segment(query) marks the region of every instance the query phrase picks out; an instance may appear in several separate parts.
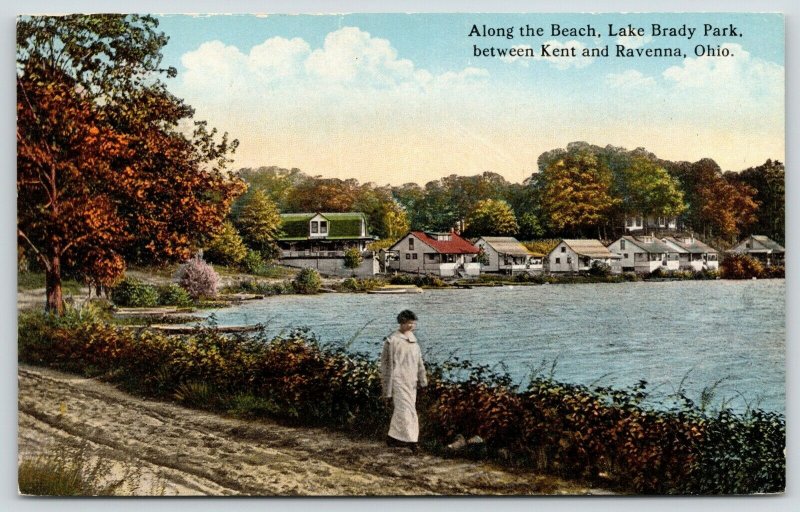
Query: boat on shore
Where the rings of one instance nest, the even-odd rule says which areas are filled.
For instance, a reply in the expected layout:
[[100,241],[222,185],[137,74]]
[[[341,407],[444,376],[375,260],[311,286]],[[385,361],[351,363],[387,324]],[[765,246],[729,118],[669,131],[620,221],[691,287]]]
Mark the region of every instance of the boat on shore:
[[414,294],[423,293],[423,289],[413,285],[409,286],[403,285],[389,285],[378,289],[370,290],[366,293],[373,294]]

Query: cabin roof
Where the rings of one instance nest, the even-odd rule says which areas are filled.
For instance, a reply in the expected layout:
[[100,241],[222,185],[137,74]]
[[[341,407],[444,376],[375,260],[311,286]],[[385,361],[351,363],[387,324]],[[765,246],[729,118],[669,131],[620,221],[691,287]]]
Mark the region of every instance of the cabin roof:
[[593,239],[563,239],[562,242],[569,246],[573,251],[579,255],[594,258],[598,258],[609,259],[615,257],[599,240]]
[[673,243],[688,253],[696,254],[717,253],[716,249],[711,247],[699,240],[695,238],[685,242],[684,239],[680,239],[672,236],[665,237],[665,239]]
[[529,250],[514,237],[504,237],[484,236],[479,238],[485,241],[487,245],[491,246],[497,253],[517,256],[529,256],[538,255]]
[[393,249],[396,246],[403,240],[412,234],[422,242],[434,249],[437,253],[444,254],[476,254],[480,251],[476,247],[454,232],[449,233],[451,240],[438,240],[434,238],[427,233],[422,231],[411,231],[399,241],[392,246]]

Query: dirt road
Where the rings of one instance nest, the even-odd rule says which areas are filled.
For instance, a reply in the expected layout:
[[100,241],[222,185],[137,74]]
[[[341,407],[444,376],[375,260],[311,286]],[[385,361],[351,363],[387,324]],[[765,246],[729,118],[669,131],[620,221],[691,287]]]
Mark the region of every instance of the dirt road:
[[102,459],[110,467],[108,480],[132,475],[118,493],[141,495],[309,495],[544,494],[605,494],[603,492],[551,477],[509,470],[487,464],[421,454],[412,456],[407,449],[389,448],[378,442],[352,440],[341,434],[318,429],[288,427],[266,421],[244,421],[180,407],[173,404],[149,401],[128,395],[105,383],[36,367],[20,366],[19,371],[19,460],[44,453],[81,451],[88,461]]

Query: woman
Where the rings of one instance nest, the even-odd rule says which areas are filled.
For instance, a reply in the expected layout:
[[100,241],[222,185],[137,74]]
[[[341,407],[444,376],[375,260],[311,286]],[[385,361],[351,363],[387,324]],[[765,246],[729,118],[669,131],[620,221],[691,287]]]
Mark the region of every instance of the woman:
[[426,373],[420,349],[413,331],[416,327],[417,316],[409,310],[404,310],[397,316],[398,330],[385,338],[381,359],[381,371],[383,394],[384,398],[391,398],[393,403],[393,412],[387,439],[388,446],[406,446],[416,453],[419,434],[418,416],[416,410],[416,397],[417,387],[423,387],[427,385]]

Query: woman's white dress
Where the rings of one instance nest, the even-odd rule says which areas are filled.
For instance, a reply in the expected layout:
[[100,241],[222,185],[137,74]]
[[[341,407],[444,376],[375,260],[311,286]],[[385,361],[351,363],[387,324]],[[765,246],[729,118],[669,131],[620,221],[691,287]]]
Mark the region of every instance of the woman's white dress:
[[385,338],[381,359],[381,372],[383,391],[384,396],[393,398],[393,413],[390,425],[389,436],[400,441],[411,442],[417,442],[419,435],[419,426],[415,403],[416,399],[417,387],[423,387],[427,385],[427,380],[421,351],[413,332],[402,333],[397,331]]

